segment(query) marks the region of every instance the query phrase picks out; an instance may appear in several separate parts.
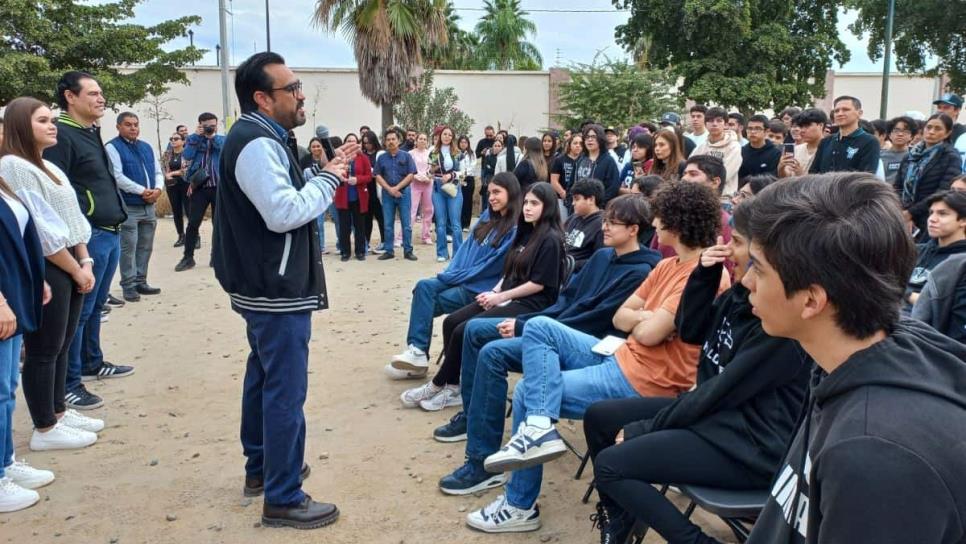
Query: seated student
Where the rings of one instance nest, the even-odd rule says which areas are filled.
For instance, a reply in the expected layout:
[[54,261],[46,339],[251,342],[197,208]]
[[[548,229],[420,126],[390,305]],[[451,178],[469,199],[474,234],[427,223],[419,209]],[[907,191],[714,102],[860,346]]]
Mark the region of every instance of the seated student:
[[950,190],[957,191],[966,191],[966,175],[961,175],[954,178],[951,183]]
[[916,302],[933,269],[952,255],[966,253],[966,193],[954,191],[946,191],[932,194],[927,200],[929,208],[927,228],[930,241],[917,245],[918,255],[915,267],[908,282],[904,299],[906,303],[903,309],[904,313],[908,313]]
[[911,312],[911,317],[927,324],[956,341],[966,344],[966,254],[952,255],[933,269]]
[[400,397],[403,406],[410,408],[418,406],[427,411],[435,411],[462,404],[459,382],[460,377],[463,334],[466,322],[477,317],[510,317],[539,311],[555,303],[559,292],[564,255],[560,216],[556,195],[548,182],[537,182],[531,185],[523,200],[523,210],[512,245],[505,258],[502,277],[491,290],[481,293],[471,302],[448,315],[443,323],[444,360],[433,379],[420,386],[403,392]]
[[564,225],[564,245],[566,253],[575,259],[575,271],[580,270],[593,253],[603,246],[602,219],[605,213],[599,206],[603,199],[604,187],[599,180],[586,178],[577,181],[571,188],[572,201],[574,213],[568,218]]
[[748,290],[736,280],[732,287],[715,299],[726,257],[734,261],[736,275],[747,273],[749,262],[749,216],[747,204],[736,208],[732,243],[707,249],[688,280],[674,322],[683,341],[702,346],[698,367],[697,388],[672,400],[663,398],[620,399],[596,403],[586,411],[584,429],[600,498],[595,519],[601,531],[601,542],[624,542],[634,522],[643,520],[669,542],[699,542],[705,536],[653,484],[696,484],[731,489],[764,489],[770,484],[802,409],[811,369],[811,361],[794,341],[767,336],[752,311]]
[[413,291],[407,337],[407,350],[393,357],[385,369],[388,375],[395,379],[420,378],[426,375],[429,366],[428,353],[430,346],[433,318],[456,311],[473,301],[477,295],[492,288],[500,278],[506,254],[513,241],[522,204],[519,184],[511,173],[495,175],[488,187],[489,205],[473,228],[468,240],[459,249],[448,266],[435,277],[419,280]]
[[635,178],[632,182],[629,193],[632,194],[642,194],[648,199],[652,198],[661,185],[664,181],[660,176],[654,175],[643,175]]
[[773,119],[768,122],[767,129],[767,138],[777,147],[782,148],[788,134],[788,128],[781,119]]
[[773,175],[763,174],[762,175],[750,176],[742,179],[739,183],[739,190],[732,196],[731,201],[733,208],[742,202],[758,193],[766,187],[778,179]]
[[767,503],[757,520],[747,544],[803,543],[807,542],[961,544],[966,534],[966,433],[966,394],[966,347],[913,320],[899,318],[903,287],[914,265],[915,251],[900,213],[900,204],[892,188],[868,173],[840,173],[776,182],[751,201],[751,270],[743,279],[765,334],[797,340],[819,367],[804,417],[778,471]]
[[768,124],[768,118],[760,114],[751,117],[748,123],[748,144],[742,147],[742,159],[741,166],[738,171],[738,184],[740,185],[742,179],[748,176],[763,174],[777,174],[778,164],[782,156],[783,146],[777,146],[766,137],[766,128]]
[[640,244],[641,229],[651,221],[648,204],[639,197],[624,195],[611,200],[605,213],[604,228],[604,241],[607,247],[596,252],[581,271],[576,274],[561,293],[557,303],[541,312],[523,315],[513,319],[475,319],[466,324],[463,343],[462,393],[464,410],[434,432],[434,439],[445,442],[468,440],[465,464],[440,480],[439,487],[444,493],[458,495],[468,494],[504,484],[507,478],[501,473],[488,473],[483,468],[483,460],[498,449],[503,436],[508,372],[522,370],[523,342],[521,336],[525,323],[538,316],[551,318],[566,326],[598,338],[616,333],[611,322],[612,316],[629,295],[638,287],[660,260],[660,254]]
[[[503,448],[486,458],[483,468],[492,473],[517,470],[508,483],[506,495],[467,516],[467,522],[471,527],[488,532],[516,532],[536,530],[541,525],[536,504],[542,478],[542,464],[564,453],[565,447],[553,423],[558,418],[581,418],[590,405],[600,400],[634,397],[673,397],[691,388],[695,381],[698,346],[687,345],[675,332],[674,316],[688,277],[697,265],[702,249],[713,245],[720,226],[718,197],[708,188],[696,183],[671,182],[655,198],[654,223],[662,243],[674,246],[679,256],[662,260],[614,315],[613,326],[629,335],[627,341],[609,356],[592,351],[599,339],[544,317],[536,317],[527,322],[523,332],[523,378],[517,383],[513,396],[514,434]],[[730,286],[726,275],[722,278],[720,292]]]

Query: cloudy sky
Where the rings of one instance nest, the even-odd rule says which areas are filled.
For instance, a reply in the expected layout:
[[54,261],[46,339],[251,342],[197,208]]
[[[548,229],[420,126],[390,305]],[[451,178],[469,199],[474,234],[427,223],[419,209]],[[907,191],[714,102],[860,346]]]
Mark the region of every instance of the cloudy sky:
[[[534,41],[543,57],[544,67],[591,62],[598,50],[613,58],[623,57],[624,53],[614,40],[614,28],[627,20],[628,14],[614,11],[610,0],[521,0],[524,8],[534,10],[597,10],[601,12],[566,13],[532,11],[530,17],[537,25],[538,31]],[[350,46],[340,34],[327,34],[312,26],[310,20],[316,2],[312,0],[271,0],[272,49],[284,55],[289,65],[301,67],[355,67]],[[205,64],[214,64],[218,30],[217,0],[194,2],[172,3],[168,0],[146,0],[136,8],[136,22],[148,25],[189,12],[173,12],[172,6],[189,7],[204,20],[195,28],[194,45],[211,50],[204,59]],[[228,3],[234,16],[229,18],[229,41],[235,65],[253,52],[265,49],[264,0],[235,0]],[[852,60],[842,68],[833,68],[842,71],[881,71],[881,62],[873,63],[865,53],[865,41],[855,37],[845,28],[855,15],[845,14],[840,19],[841,34],[852,52]],[[481,15],[481,0],[455,0],[462,27],[470,31]],[[188,44],[186,39],[171,44],[178,47]]]

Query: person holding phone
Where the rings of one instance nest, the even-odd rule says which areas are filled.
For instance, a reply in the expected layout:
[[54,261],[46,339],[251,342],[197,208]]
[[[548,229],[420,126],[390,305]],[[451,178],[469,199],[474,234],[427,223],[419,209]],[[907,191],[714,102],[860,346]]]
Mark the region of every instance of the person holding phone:
[[221,153],[226,137],[217,133],[219,119],[212,113],[206,112],[199,115],[199,124],[195,134],[189,135],[182,159],[190,162],[186,177],[189,183],[187,194],[189,198],[189,220],[186,232],[183,257],[175,268],[176,273],[195,267],[194,253],[200,246],[199,229],[209,205],[214,213],[216,192],[220,175],[219,165]]
[[[760,113],[751,117],[748,121],[746,129],[749,143],[741,148],[742,160],[738,173],[739,180],[749,176],[764,174],[776,175],[783,150],[766,137],[766,131],[769,119]],[[783,144],[788,148],[786,152],[793,153],[794,143]]]
[[778,177],[787,177],[803,175],[808,172],[817,152],[819,145],[826,134],[825,130],[828,122],[828,117],[824,111],[816,108],[809,108],[800,113],[793,118],[793,124],[799,128],[801,143],[795,145],[794,150],[791,155],[786,151],[779,162]]

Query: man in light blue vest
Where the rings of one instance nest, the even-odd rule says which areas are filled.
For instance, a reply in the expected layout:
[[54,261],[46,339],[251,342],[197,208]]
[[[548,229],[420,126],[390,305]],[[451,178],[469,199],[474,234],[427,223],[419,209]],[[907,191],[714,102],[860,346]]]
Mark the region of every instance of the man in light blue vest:
[[118,136],[108,142],[105,147],[116,180],[129,215],[120,228],[121,240],[120,267],[123,298],[130,302],[139,301],[141,295],[152,295],[160,293],[160,289],[148,285],[146,279],[149,261],[152,253],[156,225],[155,204],[164,185],[164,175],[150,145],[138,139],[140,131],[138,117],[132,112],[122,112],[117,119]]

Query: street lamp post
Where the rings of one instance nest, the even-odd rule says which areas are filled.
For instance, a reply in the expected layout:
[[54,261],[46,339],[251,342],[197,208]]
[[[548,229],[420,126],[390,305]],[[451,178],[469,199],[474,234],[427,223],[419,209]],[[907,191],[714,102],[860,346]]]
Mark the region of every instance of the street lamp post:
[[889,95],[889,83],[891,64],[891,56],[893,32],[893,25],[895,13],[895,0],[888,0],[888,10],[885,30],[884,43],[884,61],[880,107],[880,119],[887,119],[887,111]]
[[271,43],[270,26],[269,3],[270,0],[265,0],[265,14],[266,36],[266,50],[271,52]]
[[[189,38],[189,42],[190,46],[193,50],[194,44],[193,40],[194,36],[194,31],[190,28],[187,32]],[[195,65],[195,61],[193,59],[192,61],[192,65]]]

